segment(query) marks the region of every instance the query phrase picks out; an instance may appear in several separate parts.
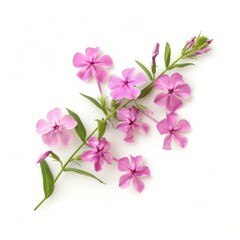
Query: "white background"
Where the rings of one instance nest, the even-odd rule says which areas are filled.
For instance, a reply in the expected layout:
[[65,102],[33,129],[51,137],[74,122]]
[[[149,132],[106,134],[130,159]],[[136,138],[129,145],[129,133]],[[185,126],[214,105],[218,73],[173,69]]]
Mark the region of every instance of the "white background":
[[[239,44],[236,34],[239,29],[236,23],[238,15],[234,1],[177,1],[171,0],[105,1],[4,1],[0,0],[0,79],[1,131],[0,139],[1,159],[0,182],[1,186],[0,209],[0,239],[55,239],[61,236],[88,239],[203,239],[208,240],[223,239],[240,240],[239,228],[240,200],[240,167],[237,146],[239,141],[238,94],[239,84],[237,62]],[[153,123],[146,119],[152,126],[148,136],[138,135],[136,142],[130,145],[122,141],[122,133],[109,129],[106,136],[111,141],[113,154],[117,157],[131,155],[143,155],[146,164],[151,168],[152,177],[145,181],[146,188],[140,195],[131,188],[124,190],[117,187],[120,174],[116,169],[116,164],[105,166],[103,172],[96,174],[108,184],[104,185],[83,176],[67,173],[58,180],[53,196],[35,213],[32,208],[43,198],[41,173],[39,167],[35,162],[40,153],[48,149],[42,142],[35,130],[36,121],[40,118],[45,118],[46,113],[54,107],[69,108],[80,114],[89,132],[96,126],[94,120],[102,114],[80,96],[79,91],[94,96],[98,94],[95,82],[84,83],[76,77],[77,70],[72,65],[72,57],[78,51],[83,52],[87,46],[99,46],[105,54],[111,55],[115,66],[109,73],[120,74],[122,69],[135,66],[134,60],[138,59],[147,65],[151,62],[151,52],[155,42],[160,42],[162,50],[157,63],[163,70],[163,51],[165,42],[169,41],[172,47],[173,58],[177,57],[186,40],[200,32],[214,39],[211,53],[197,58],[195,67],[189,67],[179,71],[192,88],[192,95],[179,112],[180,117],[190,120],[193,130],[187,136],[190,142],[185,150],[175,146],[171,152],[162,150],[163,137],[157,132]],[[68,148],[53,148],[65,160],[79,144],[76,136],[74,143]],[[164,111],[152,103],[156,92],[143,102],[153,107],[155,118],[160,119],[164,116]],[[57,164],[50,163],[55,175],[59,170]],[[83,168],[93,172],[92,165],[83,163]]]

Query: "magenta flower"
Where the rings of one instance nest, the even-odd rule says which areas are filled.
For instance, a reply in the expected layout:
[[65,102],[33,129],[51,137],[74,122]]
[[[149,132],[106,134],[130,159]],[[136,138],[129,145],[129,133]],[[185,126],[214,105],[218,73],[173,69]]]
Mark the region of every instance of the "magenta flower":
[[138,109],[134,106],[133,106],[129,108],[121,108],[117,113],[117,118],[122,121],[115,127],[118,129],[124,132],[126,135],[124,139],[127,142],[133,142],[134,140],[133,134],[135,129],[142,131],[146,134],[148,133],[149,129],[149,128],[148,124],[140,122],[141,114],[140,110]]
[[113,158],[110,152],[109,151],[111,146],[109,142],[104,138],[101,138],[99,141],[97,137],[92,137],[87,141],[87,145],[94,150],[90,150],[86,151],[81,155],[81,159],[88,162],[93,162],[94,160],[95,171],[99,171],[102,169],[102,165],[104,161],[110,165],[113,159]]
[[118,77],[119,76],[113,75],[111,76],[109,81],[109,85],[108,85],[111,90],[111,95],[114,100],[119,100],[124,98],[131,99],[136,99],[140,94],[140,90],[135,87],[143,84],[147,81],[143,73],[138,73],[138,74],[134,76],[134,68],[129,68],[131,69],[124,69],[122,73],[123,79]]
[[47,113],[47,118],[48,120],[41,119],[37,122],[36,126],[38,134],[42,134],[42,139],[44,143],[51,147],[55,146],[59,141],[63,146],[67,145],[71,142],[72,138],[72,134],[68,132],[68,129],[73,129],[77,124],[73,117],[69,115],[65,115],[64,117],[61,117],[61,110],[58,108],[56,108]]
[[129,187],[131,180],[133,180],[133,185],[136,190],[136,191],[141,192],[144,188],[144,183],[139,179],[140,175],[142,177],[149,177],[150,175],[150,171],[148,167],[146,166],[141,166],[141,164],[143,160],[142,156],[137,156],[135,157],[131,156],[131,164],[128,158],[126,157],[119,159],[118,164],[118,169],[121,171],[127,172],[127,173],[121,176],[119,181],[119,185],[122,189],[123,188]]
[[99,57],[100,49],[101,48],[90,48],[90,47],[85,50],[86,55],[85,55],[81,53],[76,53],[73,59],[73,65],[76,67],[80,68],[80,70],[77,75],[81,80],[89,80],[92,75],[94,76],[97,81],[101,83],[105,81],[106,80],[108,75],[106,71],[105,71],[101,68],[108,68],[112,66],[113,64],[112,60],[110,56],[106,55]]
[[190,96],[191,90],[188,84],[185,84],[183,79],[181,75],[179,73],[175,73],[170,77],[167,75],[161,75],[159,78],[154,81],[154,87],[163,91],[163,92],[157,95],[154,101],[157,105],[162,106],[166,106],[167,111],[173,112],[175,111],[183,105],[181,98],[187,98]]
[[181,147],[185,147],[187,145],[187,141],[188,141],[186,137],[181,135],[181,133],[184,133],[190,131],[191,127],[188,121],[183,119],[178,122],[178,115],[175,113],[172,113],[168,114],[166,119],[164,119],[157,124],[157,128],[161,135],[162,134],[167,134],[167,135],[164,140],[163,149],[170,150],[171,150],[171,145],[172,137]]
[[47,158],[52,152],[53,151],[47,151],[43,153],[39,156],[39,157],[36,163],[39,163]]

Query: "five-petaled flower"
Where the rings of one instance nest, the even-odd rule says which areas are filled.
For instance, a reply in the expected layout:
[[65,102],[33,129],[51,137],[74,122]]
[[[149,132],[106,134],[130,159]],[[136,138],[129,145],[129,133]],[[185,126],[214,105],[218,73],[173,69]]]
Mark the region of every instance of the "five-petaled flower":
[[141,164],[143,160],[142,156],[135,156],[137,157],[130,156],[131,158],[131,164],[127,157],[122,158],[118,160],[118,169],[121,171],[127,172],[127,173],[121,176],[119,181],[119,185],[122,189],[123,188],[129,187],[131,180],[133,181],[133,185],[135,189],[139,192],[141,192],[144,188],[144,183],[138,178],[141,177],[149,177],[150,175],[150,171],[148,167],[146,166],[141,166]]
[[136,99],[140,94],[140,90],[135,86],[141,85],[147,82],[147,80],[143,73],[138,73],[138,74],[134,76],[134,71],[135,71],[134,67],[129,69],[125,69],[122,73],[123,79],[115,75],[111,76],[109,81],[109,85],[108,85],[111,90],[111,95],[114,100],[119,100],[124,98],[131,99]]
[[184,83],[184,81],[182,77],[179,73],[175,73],[170,77],[167,75],[162,75],[157,79],[154,82],[154,86],[155,88],[163,91],[163,92],[157,95],[154,101],[157,105],[162,106],[166,106],[167,111],[173,112],[175,111],[183,105],[181,98],[187,98],[190,96],[191,90],[189,85]]
[[89,80],[92,75],[94,76],[97,81],[101,83],[105,81],[106,80],[108,75],[107,72],[102,69],[103,68],[107,68],[112,67],[113,63],[111,57],[107,55],[100,57],[99,58],[100,48],[96,47],[97,48],[90,48],[90,47],[85,50],[86,55],[85,55],[81,53],[76,53],[73,59],[73,65],[76,67],[80,68],[80,70],[77,75],[81,80]]
[[170,150],[171,150],[171,145],[172,137],[181,147],[185,147],[187,145],[187,141],[188,141],[186,137],[181,135],[181,133],[184,133],[190,131],[191,127],[188,121],[183,119],[179,121],[178,120],[178,115],[175,113],[169,113],[171,114],[167,114],[167,117],[168,118],[164,119],[157,124],[157,128],[161,135],[162,134],[167,134],[164,140],[163,149]]
[[102,165],[104,161],[109,164],[111,164],[113,159],[113,158],[110,152],[109,151],[111,147],[110,143],[104,138],[104,137],[99,140],[97,137],[92,137],[87,141],[87,145],[94,150],[89,150],[84,152],[81,156],[81,159],[88,162],[94,162],[95,171],[99,171],[102,169]]
[[51,147],[55,146],[59,141],[63,146],[67,145],[71,142],[72,138],[72,134],[68,132],[68,129],[73,129],[77,124],[77,123],[73,117],[69,115],[65,115],[64,117],[61,117],[62,114],[60,109],[58,108],[54,108],[54,109],[49,112],[48,111],[47,118],[49,120],[42,119],[38,120],[37,125],[36,123],[37,132],[42,135],[42,139],[44,143]]
[[118,129],[124,132],[126,135],[124,139],[127,142],[133,142],[134,140],[133,133],[134,135],[134,129],[142,130],[143,132],[147,134],[149,129],[149,128],[148,124],[141,122],[140,123],[141,113],[139,109],[138,109],[134,106],[133,106],[129,108],[121,108],[117,113],[117,117],[121,122],[115,127]]

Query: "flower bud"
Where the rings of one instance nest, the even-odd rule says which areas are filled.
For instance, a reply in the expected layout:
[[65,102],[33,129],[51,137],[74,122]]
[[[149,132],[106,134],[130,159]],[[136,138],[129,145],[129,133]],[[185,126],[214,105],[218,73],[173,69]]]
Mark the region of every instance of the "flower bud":
[[52,152],[53,151],[47,151],[43,153],[42,153],[39,157],[36,163],[38,164],[39,163],[47,158]]
[[155,60],[159,53],[160,44],[158,43],[156,43],[155,47],[152,52],[152,65],[156,66],[156,60]]

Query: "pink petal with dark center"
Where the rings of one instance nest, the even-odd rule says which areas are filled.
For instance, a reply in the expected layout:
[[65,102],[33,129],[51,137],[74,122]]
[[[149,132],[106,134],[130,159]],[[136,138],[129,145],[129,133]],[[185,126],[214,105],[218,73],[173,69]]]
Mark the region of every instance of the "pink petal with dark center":
[[142,192],[142,191],[144,188],[144,184],[138,177],[134,176],[133,179],[133,185],[136,190],[136,191],[141,192]]

